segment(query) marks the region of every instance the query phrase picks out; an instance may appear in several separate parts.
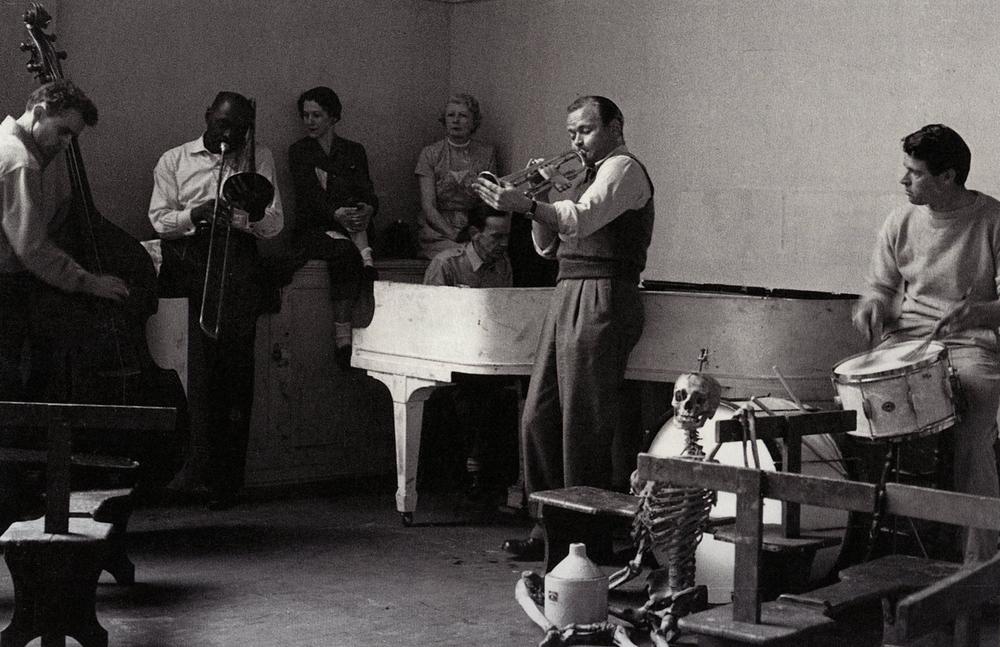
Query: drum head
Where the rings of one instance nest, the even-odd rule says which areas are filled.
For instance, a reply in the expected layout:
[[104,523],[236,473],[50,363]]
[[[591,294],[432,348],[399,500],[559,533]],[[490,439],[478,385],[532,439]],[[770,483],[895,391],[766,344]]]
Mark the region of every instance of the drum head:
[[[716,540],[711,534],[705,534],[696,552],[696,582],[708,586],[708,596],[710,604],[724,604],[732,601],[735,549],[733,544]],[[843,480],[847,478],[841,452],[831,436],[816,435],[803,438],[802,453],[802,474]],[[804,534],[843,537],[846,533],[848,512],[811,506],[801,506],[801,528]],[[668,457],[681,455],[684,447],[684,433],[670,426],[669,419],[656,435],[648,451],[653,456]],[[735,466],[753,465],[753,454],[748,442],[745,451],[742,442],[729,442],[722,445],[714,459],[723,464]],[[718,421],[732,419],[741,403],[723,402],[715,414],[701,429],[702,445],[708,455],[714,448],[715,427]],[[810,581],[818,582],[830,574],[840,553],[840,545],[819,550],[813,562]],[[734,493],[718,492],[718,500],[711,513],[712,518],[736,516],[736,497]],[[765,498],[762,513],[763,523],[781,524],[781,502]],[[778,414],[797,409],[793,402],[779,398],[764,397],[760,399],[763,405]],[[775,460],[764,441],[757,441],[757,452],[762,470],[776,470]]]
[[937,360],[947,350],[943,344],[933,341],[928,344],[917,358],[909,359],[905,356],[924,343],[921,339],[894,344],[849,357],[836,366],[833,371],[837,378],[858,379],[888,374],[897,374],[904,371],[923,367]]

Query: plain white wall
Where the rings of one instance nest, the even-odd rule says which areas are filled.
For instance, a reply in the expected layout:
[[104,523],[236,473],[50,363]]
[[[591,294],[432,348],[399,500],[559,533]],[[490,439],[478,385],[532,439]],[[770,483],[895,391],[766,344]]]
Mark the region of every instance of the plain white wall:
[[528,157],[553,155],[569,147],[564,128],[565,108],[579,94],[603,94],[617,101],[626,115],[626,143],[647,165],[656,186],[657,224],[645,278],[834,291],[858,291],[876,228],[901,195],[897,182],[901,172],[900,138],[927,123],[942,122],[954,127],[973,148],[973,166],[968,186],[996,194],[1000,143],[997,126],[1000,13],[989,1],[856,0],[495,0],[454,6],[451,33],[451,87],[478,95],[487,117],[482,135],[496,142],[508,168],[518,168]]

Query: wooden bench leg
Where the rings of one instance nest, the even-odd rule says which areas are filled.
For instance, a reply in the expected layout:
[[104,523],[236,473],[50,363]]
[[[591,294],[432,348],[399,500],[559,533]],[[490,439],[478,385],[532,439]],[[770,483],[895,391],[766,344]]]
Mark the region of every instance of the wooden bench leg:
[[128,556],[126,549],[126,533],[115,526],[109,538],[109,550],[107,558],[104,563],[103,569],[112,575],[117,583],[121,585],[133,585],[135,581],[135,566]]
[[132,512],[131,504],[117,512],[113,517],[107,520],[112,526],[108,539],[108,552],[102,568],[112,575],[117,583],[121,585],[133,585],[135,581],[135,566],[128,556],[127,551],[127,525]]
[[89,517],[97,521],[111,524],[111,530],[108,538],[109,544],[108,556],[102,568],[112,575],[118,584],[131,585],[135,583],[135,567],[127,555],[126,546],[127,528],[134,506],[131,490],[124,489],[108,491],[81,491],[72,493],[70,503],[72,516],[85,518]]
[[5,545],[4,555],[14,584],[14,613],[10,623],[0,634],[0,647],[22,647],[35,638],[41,636],[45,646],[64,644],[62,637],[72,637],[84,647],[108,647],[108,634],[96,618],[96,588],[108,547],[107,540],[86,541],[74,536],[74,541],[60,542],[58,540]]

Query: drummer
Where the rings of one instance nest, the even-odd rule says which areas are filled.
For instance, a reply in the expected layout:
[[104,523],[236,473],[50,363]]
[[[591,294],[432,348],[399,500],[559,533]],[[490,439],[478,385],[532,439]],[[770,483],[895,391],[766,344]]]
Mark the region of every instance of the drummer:
[[[1000,391],[997,329],[1000,325],[1000,202],[986,194],[965,188],[971,157],[969,147],[954,130],[939,124],[928,125],[902,139],[904,173],[900,180],[910,204],[894,210],[881,226],[867,276],[867,292],[854,310],[853,324],[871,341],[886,344],[932,336],[944,343],[959,377],[965,401],[960,422],[955,425],[954,488],[959,492],[997,497],[998,493],[997,463],[992,449],[997,436],[996,419]],[[997,532],[970,530],[964,540],[964,561],[985,561],[997,552]]]

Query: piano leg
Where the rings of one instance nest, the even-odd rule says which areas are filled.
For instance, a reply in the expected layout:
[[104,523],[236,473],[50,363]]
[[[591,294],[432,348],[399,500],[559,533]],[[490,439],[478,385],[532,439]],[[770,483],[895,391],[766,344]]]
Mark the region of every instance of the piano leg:
[[368,375],[384,383],[388,388],[393,401],[397,475],[396,507],[405,526],[411,525],[417,502],[416,482],[421,436],[424,403],[434,389],[451,383],[368,370]]

